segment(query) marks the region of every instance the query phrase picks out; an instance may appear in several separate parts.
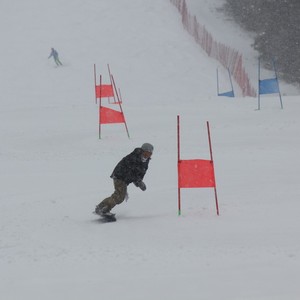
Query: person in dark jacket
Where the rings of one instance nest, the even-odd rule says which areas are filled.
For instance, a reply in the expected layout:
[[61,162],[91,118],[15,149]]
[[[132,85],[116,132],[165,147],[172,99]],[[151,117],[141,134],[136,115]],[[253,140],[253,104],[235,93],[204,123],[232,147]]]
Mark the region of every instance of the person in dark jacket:
[[53,58],[57,66],[61,66],[62,64],[60,60],[59,59],[58,52],[53,48],[51,48],[51,52],[48,58],[49,59],[50,57],[54,57]]
[[139,148],[135,148],[133,152],[124,157],[116,166],[113,171],[110,177],[113,179],[114,185],[115,190],[111,196],[104,199],[101,203],[96,206],[95,211],[96,214],[103,215],[109,213],[113,207],[117,205],[122,203],[125,199],[127,195],[127,186],[132,183],[137,187],[139,187],[142,191],[146,191],[146,186],[143,179],[147,171],[149,162],[151,158],[154,148],[151,144],[145,143]]

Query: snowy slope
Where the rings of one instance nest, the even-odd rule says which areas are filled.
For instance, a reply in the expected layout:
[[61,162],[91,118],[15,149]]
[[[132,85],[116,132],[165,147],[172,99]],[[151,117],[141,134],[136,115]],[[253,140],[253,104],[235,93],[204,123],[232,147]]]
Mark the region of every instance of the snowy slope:
[[[215,71],[218,63],[205,55],[183,29],[177,10],[166,0],[79,1],[55,0],[51,1],[29,0],[23,1],[4,1],[0,10],[1,46],[0,76],[1,88],[0,113],[1,126],[0,135],[1,190],[0,213],[0,297],[6,300],[27,299],[59,300],[128,299],[255,299],[298,300],[300,292],[298,283],[300,259],[299,224],[299,147],[299,96],[284,96],[284,110],[280,109],[278,97],[263,97],[260,111],[256,111],[257,100],[250,98],[216,98]],[[111,171],[120,159],[145,141],[153,143],[155,150],[146,178],[147,191],[143,192],[129,185],[129,201],[115,208],[118,218],[117,223],[101,224],[91,212],[98,203],[112,192]],[[221,216],[216,216],[213,191],[209,189],[182,190],[182,217],[177,216],[177,163],[176,117],[181,116],[182,158],[209,158],[206,121],[210,122]],[[108,62],[124,100],[123,108],[130,132],[129,140],[122,125],[103,126],[103,139],[98,139],[98,110],[94,98],[93,63],[106,81]],[[211,8],[213,1],[201,0],[207,26],[216,29],[221,17]],[[53,61],[47,58],[52,46],[58,50],[64,66],[56,69]],[[293,87],[282,84],[284,91],[294,91]],[[232,36],[233,41],[243,37]],[[197,2],[190,1],[191,8]]]

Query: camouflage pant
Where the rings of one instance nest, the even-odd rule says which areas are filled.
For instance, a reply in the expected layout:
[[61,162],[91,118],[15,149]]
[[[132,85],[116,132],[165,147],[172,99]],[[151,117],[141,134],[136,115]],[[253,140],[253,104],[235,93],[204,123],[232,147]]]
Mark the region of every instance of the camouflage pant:
[[127,194],[127,184],[123,182],[124,181],[118,179],[114,179],[114,186],[115,190],[113,194],[109,197],[105,198],[97,207],[98,207],[101,209],[106,206],[108,207],[109,211],[115,206],[118,204],[122,203],[124,201]]

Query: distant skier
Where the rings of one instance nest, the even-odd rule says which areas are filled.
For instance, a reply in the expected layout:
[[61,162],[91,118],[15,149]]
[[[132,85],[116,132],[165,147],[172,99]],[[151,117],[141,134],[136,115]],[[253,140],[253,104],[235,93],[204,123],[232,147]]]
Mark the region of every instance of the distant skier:
[[61,66],[62,64],[60,60],[59,61],[58,52],[53,48],[51,48],[51,52],[48,58],[48,59],[52,57],[53,57],[54,60],[57,66]]
[[122,159],[117,165],[113,171],[110,177],[113,179],[115,191],[110,197],[104,199],[101,203],[97,205],[95,209],[95,213],[101,216],[108,214],[113,207],[123,202],[127,196],[127,187],[130,183],[134,183],[136,187],[139,187],[142,191],[146,191],[146,186],[143,180],[145,174],[154,149],[152,145],[148,143],[144,143],[140,148],[136,148],[129,154]]

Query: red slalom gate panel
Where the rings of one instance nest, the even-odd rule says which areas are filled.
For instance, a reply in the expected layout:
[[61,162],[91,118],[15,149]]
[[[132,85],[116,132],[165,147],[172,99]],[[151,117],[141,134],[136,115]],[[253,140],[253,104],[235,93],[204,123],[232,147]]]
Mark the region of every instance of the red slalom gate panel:
[[106,107],[100,106],[100,110],[99,114],[100,118],[99,120],[99,124],[120,123],[125,123],[125,120],[123,112],[120,112]]
[[195,159],[191,160],[179,160],[179,188],[196,188],[215,187],[215,178],[214,173],[213,162],[209,160]]
[[96,92],[96,96],[97,98],[114,97],[114,95],[113,86],[110,84],[100,84],[102,85],[97,85],[95,86]]

